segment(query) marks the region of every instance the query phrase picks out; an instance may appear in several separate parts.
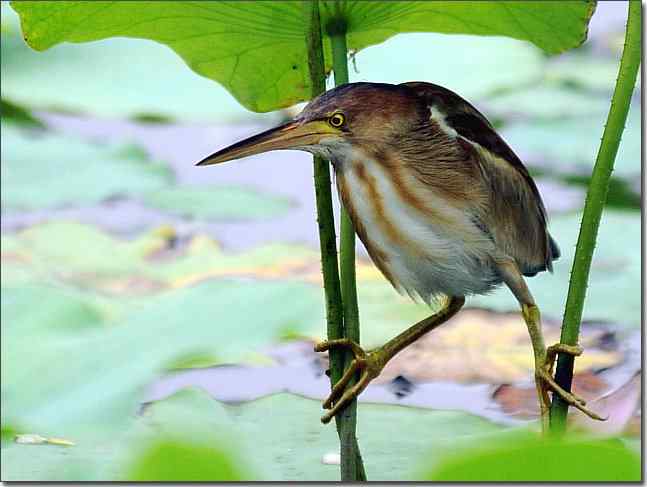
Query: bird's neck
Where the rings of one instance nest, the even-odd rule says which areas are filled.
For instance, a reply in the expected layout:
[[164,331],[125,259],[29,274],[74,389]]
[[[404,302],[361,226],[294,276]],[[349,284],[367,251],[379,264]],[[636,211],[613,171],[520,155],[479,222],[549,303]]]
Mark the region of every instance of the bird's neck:
[[[363,145],[353,144],[343,142],[338,144],[330,150],[328,157],[332,164],[336,173],[340,174],[353,169],[355,166],[364,164],[368,161],[373,164],[384,158],[377,157],[376,152],[379,152],[376,145],[364,144]],[[381,152],[385,155],[384,151]]]

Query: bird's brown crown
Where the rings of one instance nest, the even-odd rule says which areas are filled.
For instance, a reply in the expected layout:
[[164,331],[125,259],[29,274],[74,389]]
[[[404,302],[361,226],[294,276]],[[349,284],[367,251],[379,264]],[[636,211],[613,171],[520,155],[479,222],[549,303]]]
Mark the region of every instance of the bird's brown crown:
[[327,120],[330,125],[340,130],[346,137],[358,140],[384,140],[408,132],[413,125],[418,125],[423,121],[428,119],[428,107],[409,87],[377,83],[353,83],[340,86],[321,95],[310,102],[298,117],[301,121]]

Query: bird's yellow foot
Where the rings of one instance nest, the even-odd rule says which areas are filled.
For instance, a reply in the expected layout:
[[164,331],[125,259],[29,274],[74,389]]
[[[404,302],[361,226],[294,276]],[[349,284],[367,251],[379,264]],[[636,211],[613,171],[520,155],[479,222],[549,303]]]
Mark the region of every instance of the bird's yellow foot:
[[535,379],[540,408],[543,431],[548,431],[550,402],[549,392],[557,395],[571,406],[576,408],[593,419],[600,420],[606,420],[586,407],[586,402],[578,396],[563,389],[555,380],[553,376],[553,368],[557,354],[562,353],[578,356],[583,352],[581,347],[562,344],[557,344],[545,349],[541,329],[541,323],[539,309],[534,305],[523,304],[522,313],[529,330],[535,356]]
[[[326,351],[334,347],[343,347],[352,350],[354,358],[340,379],[333,387],[330,394],[323,403],[323,408],[330,410],[320,419],[324,424],[328,423],[335,415],[343,409],[365,389],[370,382],[380,374],[386,362],[382,357],[380,349],[370,352],[366,352],[356,343],[349,339],[338,339],[321,342],[315,345],[315,351],[320,352]],[[357,372],[361,373],[358,382],[347,389],[345,388],[355,376]]]
[[577,395],[563,389],[555,380],[553,376],[553,367],[558,353],[566,353],[575,356],[581,355],[583,350],[579,345],[572,346],[559,343],[548,347],[544,361],[536,364],[535,376],[539,398],[543,425],[547,427],[550,404],[548,396],[549,391],[557,395],[571,406],[581,411],[592,419],[603,421],[607,420],[586,407],[586,401]]

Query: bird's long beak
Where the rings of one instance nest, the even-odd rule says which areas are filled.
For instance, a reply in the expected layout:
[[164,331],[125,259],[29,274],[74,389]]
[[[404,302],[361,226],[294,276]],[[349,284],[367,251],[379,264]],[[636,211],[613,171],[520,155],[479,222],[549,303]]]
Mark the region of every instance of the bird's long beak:
[[229,161],[273,150],[294,149],[303,149],[309,146],[317,145],[324,137],[336,134],[335,130],[324,121],[317,120],[306,122],[295,120],[253,136],[223,149],[205,158],[195,165],[200,166],[205,166]]

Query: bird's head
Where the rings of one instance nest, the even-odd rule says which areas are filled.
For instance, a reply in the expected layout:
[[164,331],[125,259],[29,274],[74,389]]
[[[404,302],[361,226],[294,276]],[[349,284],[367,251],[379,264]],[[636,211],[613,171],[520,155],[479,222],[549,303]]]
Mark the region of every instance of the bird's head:
[[205,158],[197,164],[201,166],[221,163],[273,150],[302,150],[333,160],[341,160],[353,150],[360,148],[378,150],[382,145],[400,140],[428,118],[427,108],[411,90],[403,86],[373,83],[353,83],[340,86],[321,95],[310,102],[297,117],[287,123],[253,136],[223,149]]

